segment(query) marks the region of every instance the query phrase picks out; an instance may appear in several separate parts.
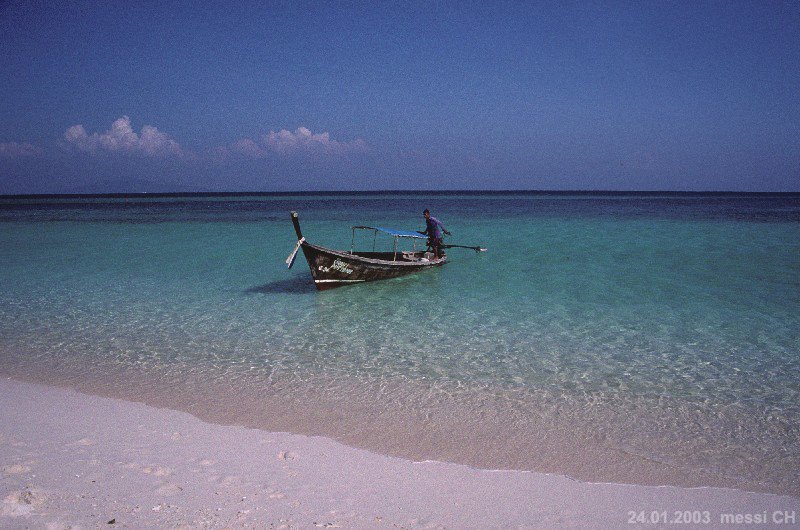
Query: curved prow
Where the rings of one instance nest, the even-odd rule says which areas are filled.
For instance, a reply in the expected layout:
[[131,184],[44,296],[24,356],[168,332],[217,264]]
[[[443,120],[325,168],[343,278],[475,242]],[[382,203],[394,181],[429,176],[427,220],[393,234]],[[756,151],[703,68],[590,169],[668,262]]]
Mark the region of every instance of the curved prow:
[[298,213],[295,211],[291,211],[291,217],[294,227],[298,240],[302,239],[303,238],[299,223]]

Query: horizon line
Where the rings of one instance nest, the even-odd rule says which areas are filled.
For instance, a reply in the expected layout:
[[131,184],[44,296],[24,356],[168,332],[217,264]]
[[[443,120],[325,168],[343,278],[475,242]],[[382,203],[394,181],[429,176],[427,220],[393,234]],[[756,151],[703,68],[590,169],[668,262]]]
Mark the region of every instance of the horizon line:
[[137,192],[77,193],[38,193],[0,194],[0,199],[72,198],[162,198],[258,196],[361,195],[404,194],[427,195],[449,195],[454,194],[477,195],[501,195],[505,194],[520,195],[626,195],[632,196],[641,195],[686,196],[715,195],[721,196],[744,195],[779,196],[800,195],[800,191],[750,191],[716,190],[689,191],[685,190],[589,190],[585,189],[545,190],[536,189],[482,190],[469,189],[433,190],[388,189],[384,190],[314,190],[280,191],[249,191]]

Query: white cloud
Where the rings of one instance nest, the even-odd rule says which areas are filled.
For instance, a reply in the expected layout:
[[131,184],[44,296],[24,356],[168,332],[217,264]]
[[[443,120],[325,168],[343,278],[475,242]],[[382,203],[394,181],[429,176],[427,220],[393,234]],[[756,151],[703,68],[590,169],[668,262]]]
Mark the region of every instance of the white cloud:
[[364,152],[368,150],[367,143],[361,139],[348,142],[337,141],[331,138],[329,132],[315,133],[305,127],[298,127],[294,132],[284,129],[277,131],[271,131],[257,140],[247,138],[241,139],[230,145],[227,151],[254,158],[261,158],[266,156],[270,153],[286,154],[299,153],[341,154]]
[[167,135],[151,125],[144,125],[139,135],[131,127],[130,117],[124,116],[114,121],[110,129],[102,133],[94,133],[89,135],[83,126],[79,124],[68,128],[63,135],[67,145],[84,152],[93,153],[103,151],[129,153],[155,157],[176,156],[183,156],[185,153],[178,143]]
[[[115,121],[107,131],[89,134],[81,123],[70,127],[64,132],[62,144],[68,148],[87,153],[98,153],[105,152],[135,154],[143,156],[164,158],[173,156],[186,160],[196,160],[198,155],[190,150],[182,148],[173,138],[150,125],[143,126],[140,133],[133,130],[129,116],[123,116]],[[340,141],[331,138],[329,132],[315,133],[305,127],[298,127],[294,132],[284,129],[270,132],[256,139],[243,138],[231,144],[206,150],[206,154],[218,160],[223,160],[233,155],[249,158],[265,158],[269,156],[290,156],[294,154],[307,154],[323,156],[367,152],[368,146],[364,140]]]
[[279,152],[295,150],[322,150],[326,152],[337,153],[341,153],[359,151],[365,151],[367,146],[365,142],[360,139],[350,142],[342,142],[331,139],[328,132],[314,134],[307,127],[298,127],[294,132],[284,129],[277,132],[272,131],[263,138],[264,143],[272,149]]
[[0,143],[0,156],[9,158],[32,157],[37,156],[42,154],[42,149],[30,143],[6,142],[8,143]]
[[265,148],[259,145],[253,140],[248,138],[244,138],[234,142],[231,146],[231,151],[240,154],[257,158],[265,156],[266,152]]

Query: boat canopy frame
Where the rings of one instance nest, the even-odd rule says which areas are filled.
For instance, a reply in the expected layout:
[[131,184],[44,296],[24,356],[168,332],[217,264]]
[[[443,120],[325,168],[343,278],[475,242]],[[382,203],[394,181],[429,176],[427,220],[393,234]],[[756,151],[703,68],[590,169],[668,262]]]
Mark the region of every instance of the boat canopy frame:
[[417,232],[392,229],[380,227],[364,226],[351,226],[352,234],[350,254],[354,254],[354,247],[355,233],[357,229],[366,230],[374,230],[373,241],[373,252],[375,252],[377,233],[382,232],[391,235],[394,243],[393,248],[393,261],[396,261],[398,240],[401,238],[407,238],[412,239],[412,248],[415,253],[416,251],[416,239],[426,239],[428,237]]

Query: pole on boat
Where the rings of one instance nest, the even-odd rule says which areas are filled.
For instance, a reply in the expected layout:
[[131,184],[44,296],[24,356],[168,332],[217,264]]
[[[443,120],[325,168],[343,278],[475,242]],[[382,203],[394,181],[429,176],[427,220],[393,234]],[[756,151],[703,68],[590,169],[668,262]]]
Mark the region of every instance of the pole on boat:
[[291,211],[291,217],[298,240],[296,245],[293,251],[286,260],[287,266],[291,269],[294,263],[297,254],[303,243],[305,239],[302,235],[299,223],[298,214],[296,211]]
[[298,240],[302,239],[303,238],[299,223],[298,214],[296,211],[291,211],[291,217],[294,227]]

